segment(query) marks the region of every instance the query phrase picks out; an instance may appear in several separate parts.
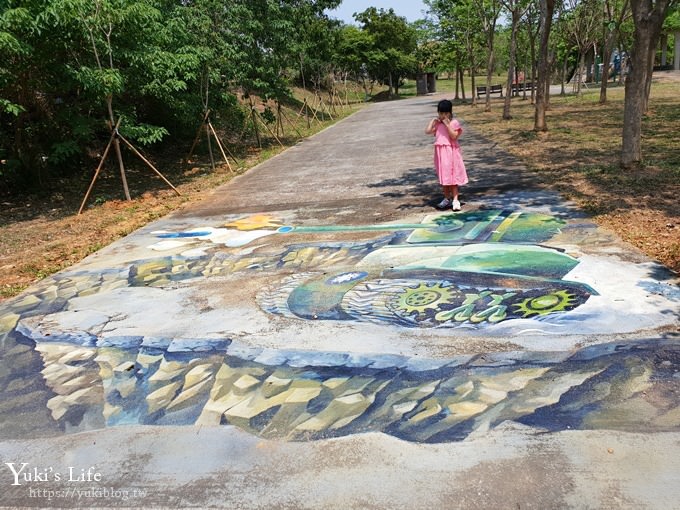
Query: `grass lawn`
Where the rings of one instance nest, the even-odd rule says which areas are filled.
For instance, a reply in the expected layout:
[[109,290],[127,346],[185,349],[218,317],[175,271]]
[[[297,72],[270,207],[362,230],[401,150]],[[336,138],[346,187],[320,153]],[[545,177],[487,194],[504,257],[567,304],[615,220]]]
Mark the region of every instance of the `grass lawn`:
[[481,134],[496,141],[502,148],[521,159],[542,183],[558,190],[568,199],[573,200],[593,216],[597,223],[615,232],[622,238],[676,271],[680,271],[680,151],[678,147],[678,129],[680,125],[680,73],[657,73],[653,82],[648,115],[644,118],[642,130],[643,170],[623,171],[618,164],[621,149],[624,95],[623,86],[611,86],[608,90],[608,103],[599,105],[599,87],[591,87],[580,95],[552,95],[547,120],[549,130],[546,134],[533,132],[534,106],[527,100],[513,97],[511,110],[512,120],[502,120],[503,99],[493,97],[491,112],[485,112],[483,105],[457,104],[454,113]]

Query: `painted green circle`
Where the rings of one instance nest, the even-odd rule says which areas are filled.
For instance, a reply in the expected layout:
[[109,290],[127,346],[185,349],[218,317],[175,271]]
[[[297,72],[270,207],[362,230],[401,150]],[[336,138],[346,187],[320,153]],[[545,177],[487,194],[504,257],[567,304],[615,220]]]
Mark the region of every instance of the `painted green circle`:
[[546,295],[535,298],[531,301],[531,308],[536,309],[544,309],[552,307],[558,305],[561,299],[556,295],[550,294],[551,295]]
[[417,307],[421,306],[428,305],[435,302],[440,298],[440,294],[438,292],[430,290],[425,290],[423,291],[415,292],[406,297],[404,301],[406,305],[411,306]]

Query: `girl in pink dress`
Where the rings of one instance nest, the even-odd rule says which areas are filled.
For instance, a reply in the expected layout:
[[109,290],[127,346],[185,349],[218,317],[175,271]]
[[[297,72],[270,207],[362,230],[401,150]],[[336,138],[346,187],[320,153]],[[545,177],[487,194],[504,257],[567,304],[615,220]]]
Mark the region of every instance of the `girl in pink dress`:
[[425,133],[434,135],[434,165],[437,172],[439,181],[443,189],[444,199],[437,205],[441,209],[452,207],[452,211],[461,211],[461,205],[459,201],[458,186],[467,184],[468,179],[459,144],[458,139],[462,132],[462,128],[457,120],[453,119],[452,112],[452,103],[448,100],[441,100],[437,106],[438,117],[431,120],[426,128]]

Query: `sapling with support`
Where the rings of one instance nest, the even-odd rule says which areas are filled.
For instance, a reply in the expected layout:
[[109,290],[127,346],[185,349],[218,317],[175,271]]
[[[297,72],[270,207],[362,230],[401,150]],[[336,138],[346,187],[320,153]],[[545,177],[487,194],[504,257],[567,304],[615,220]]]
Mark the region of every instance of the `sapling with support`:
[[[94,185],[102,170],[109,154],[112,144],[118,148],[117,155],[120,164],[122,167],[122,155],[120,151],[120,142],[122,142],[169,186],[177,195],[181,195],[180,193],[147,158],[142,155],[140,151],[119,132],[119,128],[123,117],[119,117],[118,121],[111,128],[111,136],[99,163],[89,187],[78,211],[78,215],[81,214],[89,197]],[[127,184],[124,178],[124,170],[121,176],[123,176],[127,199],[130,200],[129,192],[127,192]]]
[[208,145],[208,149],[211,162],[211,167],[214,172],[215,168],[214,158],[212,150],[211,139],[213,137],[229,170],[233,173],[234,171],[227,157],[226,153],[229,153],[229,156],[241,167],[241,163],[232,153],[225,144],[223,144],[212,124],[210,117],[211,111],[210,109],[206,109],[202,122],[198,129],[192,145],[186,159],[188,162],[191,158],[195,149],[201,138],[201,134],[205,131]]

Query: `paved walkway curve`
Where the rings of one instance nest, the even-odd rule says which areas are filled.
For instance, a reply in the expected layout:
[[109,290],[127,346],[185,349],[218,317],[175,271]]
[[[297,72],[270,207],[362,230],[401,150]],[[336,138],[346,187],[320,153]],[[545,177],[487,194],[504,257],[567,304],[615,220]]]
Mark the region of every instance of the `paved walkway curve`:
[[[463,212],[436,211],[440,195],[432,167],[431,138],[422,133],[439,97],[374,104],[240,176],[192,206],[141,229],[68,270],[47,279],[0,307],[1,458],[6,482],[0,504],[74,505],[278,507],[444,507],[451,496],[463,507],[583,507],[583,496],[593,497],[593,507],[644,506],[666,508],[677,499],[678,457],[660,454],[678,450],[680,367],[677,281],[670,272],[596,226],[572,204],[537,186],[520,163],[466,126],[461,142],[471,181],[462,191]],[[629,467],[613,460],[620,450],[632,462],[657,463],[656,471],[630,476]],[[74,489],[93,488],[76,504]],[[394,464],[406,454],[425,462]],[[36,475],[18,480],[22,463]],[[317,480],[324,482],[314,493],[301,489]],[[83,472],[91,468],[100,474],[96,484]],[[76,467],[83,479],[63,480]]]

